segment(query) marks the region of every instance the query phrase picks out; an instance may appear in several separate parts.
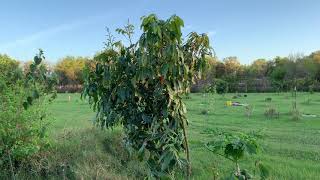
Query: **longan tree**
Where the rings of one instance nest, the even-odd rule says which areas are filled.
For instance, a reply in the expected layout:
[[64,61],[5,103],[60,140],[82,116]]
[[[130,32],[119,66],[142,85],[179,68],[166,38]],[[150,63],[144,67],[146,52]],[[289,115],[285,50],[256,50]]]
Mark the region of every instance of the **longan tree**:
[[[209,43],[209,37],[205,34],[198,34],[193,32],[188,35],[186,41],[183,42],[181,28],[184,24],[183,20],[175,15],[166,20],[159,20],[156,15],[152,14],[142,18],[142,33],[137,42],[132,43],[133,25],[128,25],[121,29],[116,30],[121,34],[125,35],[129,38],[130,44],[126,47],[120,42],[114,42],[113,38],[110,36],[105,50],[95,57],[95,69],[89,68],[86,76],[83,95],[89,97],[89,101],[97,112],[96,119],[97,124],[103,127],[110,128],[119,124],[123,125],[126,145],[138,151],[142,157],[147,158],[147,164],[153,177],[161,177],[171,175],[175,167],[180,166],[187,165],[188,169],[188,173],[190,176],[190,161],[188,144],[186,130],[187,123],[186,112],[186,107],[182,100],[182,96],[190,91],[189,89],[195,78],[199,78],[203,69],[206,65],[206,60],[205,56],[211,54],[211,49]],[[187,161],[182,158],[179,152],[186,151]]]

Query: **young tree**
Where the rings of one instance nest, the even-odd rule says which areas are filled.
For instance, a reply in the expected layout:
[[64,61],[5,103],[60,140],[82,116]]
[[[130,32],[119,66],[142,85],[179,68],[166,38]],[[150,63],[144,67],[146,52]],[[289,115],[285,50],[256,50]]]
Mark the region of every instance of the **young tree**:
[[[88,70],[83,95],[89,97],[89,101],[97,111],[97,123],[102,127],[110,128],[118,124],[122,124],[126,136],[125,140],[126,144],[139,152],[143,158],[146,151],[147,153],[147,164],[151,171],[152,176],[157,177],[166,176],[173,173],[173,169],[178,165],[183,165],[185,161],[181,157],[179,153],[181,150],[185,150],[187,155],[188,174],[190,175],[190,161],[188,144],[186,130],[187,121],[186,114],[186,107],[182,100],[182,95],[188,92],[190,87],[195,77],[199,77],[206,64],[206,55],[211,55],[211,49],[209,45],[209,37],[205,34],[198,34],[193,32],[188,35],[187,40],[183,43],[181,29],[184,24],[182,19],[175,15],[166,20],[159,20],[156,15],[153,14],[142,18],[142,34],[137,42],[126,47],[119,42],[114,42],[113,37],[109,34],[106,50],[96,57],[95,56],[96,66],[94,71]],[[131,43],[131,33],[126,28],[117,31],[129,38]],[[132,28],[128,28],[132,32]]]

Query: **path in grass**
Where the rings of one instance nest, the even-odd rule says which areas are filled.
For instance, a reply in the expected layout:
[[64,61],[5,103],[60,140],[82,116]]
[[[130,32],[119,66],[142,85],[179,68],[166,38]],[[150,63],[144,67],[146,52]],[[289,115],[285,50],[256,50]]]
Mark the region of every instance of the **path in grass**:
[[[189,131],[192,160],[194,179],[211,179],[218,168],[219,174],[225,175],[233,170],[231,164],[225,160],[212,154],[205,149],[203,144],[208,141],[212,135],[208,132],[217,131],[248,132],[260,130],[266,136],[262,141],[264,153],[256,157],[271,167],[272,179],[317,179],[320,175],[320,101],[320,94],[298,93],[298,107],[301,112],[315,114],[319,116],[316,118],[304,118],[299,121],[292,121],[289,113],[292,106],[292,99],[291,94],[287,93],[278,94],[270,93],[259,94],[249,93],[247,97],[240,97],[236,99],[230,98],[235,94],[228,94],[224,97],[216,95],[208,95],[204,97],[203,94],[192,94],[190,99],[186,99],[188,111],[188,117],[190,122]],[[50,134],[56,136],[62,133],[67,129],[77,131],[88,129],[92,127],[91,121],[95,115],[90,109],[86,102],[81,101],[79,94],[72,94],[71,102],[68,101],[68,94],[59,94],[58,99],[52,104],[50,108],[55,117]],[[250,104],[254,108],[252,117],[249,120],[245,115],[245,111],[243,107],[226,107],[224,104],[226,100],[232,100]],[[263,116],[267,103],[273,105],[280,113],[280,119],[267,119]],[[248,159],[243,162],[245,168],[251,169],[254,163]],[[209,109],[209,113],[205,116],[200,112],[205,109]],[[272,101],[268,103],[264,101],[266,97],[271,97]],[[309,104],[306,103],[308,98],[312,99]]]

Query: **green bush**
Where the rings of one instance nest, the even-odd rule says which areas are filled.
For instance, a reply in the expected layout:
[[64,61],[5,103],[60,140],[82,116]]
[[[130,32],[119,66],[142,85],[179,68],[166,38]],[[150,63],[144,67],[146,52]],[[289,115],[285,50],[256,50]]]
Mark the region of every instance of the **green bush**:
[[205,89],[205,92],[208,93],[216,93],[216,88],[214,82],[213,84],[209,84]]
[[215,88],[217,93],[220,94],[224,94],[228,92],[228,83],[225,81],[220,79],[216,79],[214,85],[215,83]]
[[11,77],[14,77],[14,74],[10,73],[10,69],[6,67],[9,73],[1,74],[0,79],[0,159],[0,179],[4,178],[6,179],[9,173],[12,179],[15,179],[15,170],[21,167],[24,162],[28,162],[28,158],[35,154],[48,145],[48,141],[46,137],[47,120],[45,105],[48,101],[51,101],[53,96],[49,97],[56,83],[51,73],[41,66],[41,63],[44,58],[42,49],[37,56],[35,56],[34,61],[30,66],[30,72],[26,73],[26,77],[22,77],[13,82]]
[[213,93],[224,94],[228,92],[228,83],[225,81],[221,79],[215,79],[213,83],[209,84],[205,89],[205,92],[209,93]]
[[14,85],[4,87],[0,94],[0,102],[1,100],[0,109],[0,166],[2,169],[13,168],[21,162],[25,160],[30,156],[36,153],[43,147],[47,145],[47,141],[45,133],[45,130],[47,126],[45,114],[45,110],[43,107],[44,102],[41,100],[34,101],[33,106],[25,110],[22,104],[25,98],[29,91],[27,88],[24,88],[22,82],[19,82]]

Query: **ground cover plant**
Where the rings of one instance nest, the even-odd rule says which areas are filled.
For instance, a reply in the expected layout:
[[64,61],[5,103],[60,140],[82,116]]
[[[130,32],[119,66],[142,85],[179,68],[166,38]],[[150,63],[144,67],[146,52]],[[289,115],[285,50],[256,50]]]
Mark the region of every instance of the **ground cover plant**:
[[[241,168],[241,160],[248,156],[259,153],[260,149],[260,146],[258,142],[258,138],[254,133],[251,135],[241,133],[237,134],[232,134],[224,132],[220,132],[215,134],[214,140],[212,140],[205,145],[207,149],[215,154],[223,157],[227,160],[229,160],[234,163],[234,170],[230,174],[229,179],[237,179],[241,180],[252,179],[259,177],[262,179],[268,178],[269,174],[268,168],[266,167],[257,159],[255,163],[258,171],[254,171],[254,174],[249,170]],[[258,172],[258,175],[255,173]]]

